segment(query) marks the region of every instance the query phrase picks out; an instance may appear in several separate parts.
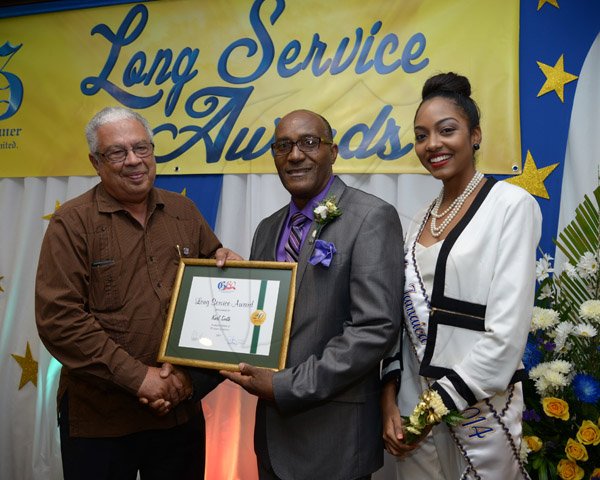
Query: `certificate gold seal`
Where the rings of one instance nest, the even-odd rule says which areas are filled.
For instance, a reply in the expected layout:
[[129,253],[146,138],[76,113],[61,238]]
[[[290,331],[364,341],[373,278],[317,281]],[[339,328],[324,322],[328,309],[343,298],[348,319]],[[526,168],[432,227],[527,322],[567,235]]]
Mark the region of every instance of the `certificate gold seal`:
[[261,280],[260,287],[259,295],[257,303],[257,308],[250,316],[250,322],[254,325],[251,343],[250,353],[255,354],[257,351],[261,325],[267,320],[267,313],[263,310],[266,292],[267,284],[267,280]]
[[260,326],[266,321],[267,315],[265,311],[263,310],[257,309],[259,310],[256,310],[251,314],[250,319],[251,323],[256,326]]

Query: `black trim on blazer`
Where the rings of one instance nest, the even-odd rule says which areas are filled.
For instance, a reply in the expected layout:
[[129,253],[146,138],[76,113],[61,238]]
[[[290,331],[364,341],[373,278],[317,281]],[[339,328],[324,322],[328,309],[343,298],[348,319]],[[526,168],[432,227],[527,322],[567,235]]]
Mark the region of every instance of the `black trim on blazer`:
[[428,339],[425,349],[419,372],[421,376],[438,379],[448,375],[452,372],[452,369],[439,366],[431,365],[432,358],[437,340],[437,334],[439,325],[448,325],[454,327],[483,332],[485,329],[485,322],[484,318],[458,312],[454,311],[450,312],[432,307],[429,317],[428,334]]
[[[457,392],[459,394],[467,401],[468,405],[472,405],[477,403],[477,399],[471,390],[458,374],[452,370],[449,370],[449,372],[446,376],[450,381]],[[432,386],[442,397],[444,404],[447,408],[456,410],[457,408],[447,391],[436,381]],[[448,404],[446,398],[450,398],[449,403]]]
[[520,369],[518,369],[513,376],[510,381],[511,386],[512,384],[524,381],[528,378],[528,376],[524,368]]
[[436,264],[427,335],[428,339],[419,373],[423,376],[438,379],[451,374],[452,370],[448,368],[432,366],[430,363],[432,359],[436,342],[438,325],[443,324],[478,331],[485,331],[484,321],[486,306],[449,298],[444,295],[447,260],[452,247],[475,214],[491,190],[497,180],[488,178],[463,217],[447,236],[441,248]]
[[458,410],[458,408],[449,394],[436,382],[430,387],[434,390],[439,394],[442,399],[444,406],[450,410]]
[[[476,196],[473,202],[463,217],[451,231],[444,241],[441,247],[436,266],[434,277],[435,281],[431,298],[431,305],[440,308],[445,308],[446,302],[455,302],[459,304],[465,303],[469,306],[468,302],[463,302],[446,298],[444,295],[447,259],[452,248],[460,235],[464,230],[475,214],[497,181],[492,178],[488,178]],[[451,310],[449,307],[445,309]]]
[[446,376],[450,381],[456,390],[467,402],[470,405],[477,403],[477,399],[473,392],[459,375],[454,371],[450,371],[452,372]]

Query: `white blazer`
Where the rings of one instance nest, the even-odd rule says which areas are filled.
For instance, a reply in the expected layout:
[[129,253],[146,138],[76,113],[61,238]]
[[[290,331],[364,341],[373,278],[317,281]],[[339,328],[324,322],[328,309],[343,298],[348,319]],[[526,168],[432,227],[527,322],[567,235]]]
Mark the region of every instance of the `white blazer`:
[[[439,255],[431,300],[432,306],[462,311],[472,316],[457,320],[450,314],[438,320],[437,311],[430,317],[427,334],[428,339],[419,374],[436,380],[433,386],[442,396],[447,407],[461,411],[483,399],[505,391],[510,383],[519,380],[513,376],[523,367],[521,361],[530,325],[535,289],[535,252],[541,233],[541,213],[537,202],[524,189],[507,183],[488,180],[489,192],[480,204],[473,207],[472,218],[465,220],[462,232],[457,232],[460,222],[445,240]],[[409,253],[428,209],[423,209],[408,226],[405,247]],[[386,361],[383,374],[387,377],[400,367],[399,362]],[[459,237],[449,242],[453,233]]]

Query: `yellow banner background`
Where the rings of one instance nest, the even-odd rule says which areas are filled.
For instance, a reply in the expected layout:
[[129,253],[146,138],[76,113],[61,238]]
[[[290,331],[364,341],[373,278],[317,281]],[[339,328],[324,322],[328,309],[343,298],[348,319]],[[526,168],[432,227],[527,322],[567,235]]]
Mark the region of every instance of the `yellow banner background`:
[[[468,76],[482,112],[483,143],[478,156],[479,168],[486,173],[514,173],[521,170],[518,83],[519,2],[500,2],[428,0],[418,1],[365,0],[297,1],[221,1],[166,0],[20,17],[0,20],[0,45],[8,41],[10,54],[4,49],[0,64],[0,177],[93,175],[83,131],[92,114],[105,106],[122,104],[134,108],[151,121],[154,130],[159,174],[222,173],[274,173],[269,147],[276,119],[295,108],[307,108],[323,114],[331,123],[341,150],[334,170],[339,173],[424,173],[413,151],[412,122],[423,82],[433,74],[451,70]],[[22,82],[23,96],[17,112],[5,119],[10,100],[15,101],[14,76]],[[152,70],[157,55],[164,59]]]

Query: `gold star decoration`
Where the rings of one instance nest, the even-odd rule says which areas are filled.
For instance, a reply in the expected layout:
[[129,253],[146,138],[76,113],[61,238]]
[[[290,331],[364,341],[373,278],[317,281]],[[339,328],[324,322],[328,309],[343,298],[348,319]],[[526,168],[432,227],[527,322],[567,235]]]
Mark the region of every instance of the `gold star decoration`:
[[186,187],[184,187],[180,194],[185,197],[187,196],[187,191]]
[[542,7],[542,6],[546,4],[547,3],[559,9],[558,0],[539,0],[537,10],[538,12]]
[[56,199],[54,211],[51,213],[43,216],[42,218],[45,220],[50,220],[55,212],[59,209],[61,205],[59,201],[57,200]]
[[28,382],[32,382],[37,388],[38,363],[32,356],[30,346],[28,341],[27,343],[25,356],[21,356],[14,354],[10,354],[18,363],[22,369],[22,372],[19,386],[19,390],[23,388]]
[[560,56],[557,62],[553,67],[538,61],[537,64],[546,77],[546,81],[536,96],[539,97],[554,90],[564,104],[564,85],[577,79],[579,77],[564,71],[564,54]]
[[507,182],[521,187],[528,191],[532,195],[547,199],[550,198],[545,186],[544,181],[559,164],[557,163],[538,169],[529,150],[528,149],[522,174],[505,180]]
[[[0,285],[0,292],[4,292],[4,288],[3,290],[1,283]],[[0,283],[4,278],[4,276],[0,276]]]

